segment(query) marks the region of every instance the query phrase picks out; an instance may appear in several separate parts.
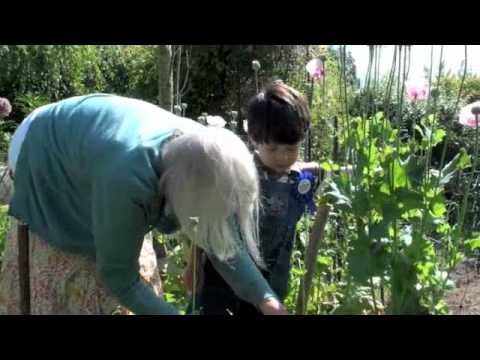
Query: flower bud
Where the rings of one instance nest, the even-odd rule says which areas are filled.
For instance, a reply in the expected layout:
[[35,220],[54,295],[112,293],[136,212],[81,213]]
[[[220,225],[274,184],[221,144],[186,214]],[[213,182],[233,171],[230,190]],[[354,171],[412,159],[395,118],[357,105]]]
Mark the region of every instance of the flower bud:
[[252,69],[256,72],[258,72],[261,68],[260,62],[257,60],[253,60],[252,63]]
[[180,115],[182,111],[182,109],[180,105],[175,105],[174,108],[174,112],[176,115]]

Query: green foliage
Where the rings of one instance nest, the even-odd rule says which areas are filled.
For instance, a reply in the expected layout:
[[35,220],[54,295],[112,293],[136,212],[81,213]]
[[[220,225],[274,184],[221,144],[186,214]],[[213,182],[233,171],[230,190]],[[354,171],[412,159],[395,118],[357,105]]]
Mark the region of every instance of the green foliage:
[[100,76],[90,80],[93,87],[102,92],[113,93],[138,98],[155,103],[158,90],[157,60],[156,55],[155,46],[97,46],[97,59],[96,70]]
[[[333,143],[330,141],[336,131],[339,135],[345,128],[345,124],[341,120],[344,116],[346,111],[343,80],[341,80],[343,73],[338,50],[332,47],[326,47],[310,46],[308,51],[300,51],[296,60],[295,67],[295,72],[290,73],[286,79],[288,84],[297,89],[306,96],[310,103],[311,121],[311,153],[312,159],[320,159],[329,158],[335,151]],[[354,62],[351,54],[347,53],[346,66],[347,98],[349,103],[356,90],[357,82]],[[318,82],[311,82],[305,68],[306,64],[313,58],[319,58],[323,59],[325,71],[325,78]],[[342,157],[343,153],[338,155]]]
[[[312,314],[447,313],[444,292],[451,286],[447,274],[462,258],[462,250],[468,257],[479,253],[478,228],[480,224],[480,182],[473,180],[465,223],[467,240],[461,244],[462,235],[457,225],[458,208],[471,173],[471,154],[474,146],[472,131],[459,126],[455,117],[459,107],[480,98],[480,78],[469,75],[465,80],[461,96],[457,101],[462,80],[457,76],[443,76],[438,84],[434,81],[434,94],[429,102],[409,102],[395,92],[399,84],[394,81],[392,95],[388,98],[387,78],[359,90],[353,60],[347,53],[346,68],[342,68],[338,50],[332,47],[275,45],[195,45],[189,47],[189,80],[182,101],[188,103],[187,116],[194,118],[202,112],[222,115],[231,110],[239,111],[238,128],[240,132],[248,101],[257,91],[250,62],[255,59],[260,61],[259,83],[260,89],[271,80],[280,78],[306,95],[311,105],[312,159],[320,162],[323,169],[334,174],[326,184],[321,200],[334,205],[317,258],[313,287],[307,313]],[[106,92],[139,98],[155,103],[158,90],[157,46],[59,45],[2,45],[0,49],[0,80],[1,96],[9,98],[14,106],[11,116],[0,123],[0,152],[6,153],[11,133],[22,119],[36,107],[65,97],[93,92]],[[185,239],[159,237],[167,249],[168,261],[162,274],[165,299],[185,310],[188,300],[181,277],[185,256]],[[294,249],[289,293],[285,302],[290,312],[294,312],[304,268],[304,257],[312,218],[308,216],[297,227],[297,240]],[[327,76],[323,81],[312,83],[306,74],[305,65],[313,57],[323,57]],[[4,206],[0,213],[0,262],[9,220]],[[338,172],[345,162],[353,166],[352,173]],[[445,158],[441,168],[442,149],[447,144]],[[345,69],[346,85],[341,79]]]
[[179,308],[181,312],[185,312],[190,298],[187,296],[182,277],[189,241],[184,234],[180,233],[173,237],[157,234],[157,239],[154,240],[159,242],[166,248],[167,261],[164,268],[160,269],[161,273],[163,294],[167,302]]
[[272,80],[279,78],[286,81],[289,75],[295,72],[300,46],[284,45],[190,45],[191,52],[190,65],[193,70],[189,74],[190,79],[188,88],[182,101],[189,103],[188,114],[200,114],[207,111],[211,114],[225,115],[229,110],[236,110],[239,114],[238,131],[243,133],[242,120],[246,118],[246,107],[250,98],[256,94],[256,85],[251,64],[252,60],[258,60],[262,66],[259,72],[259,90]]
[[6,237],[8,232],[9,221],[8,214],[8,206],[1,206],[0,209],[0,269],[1,267],[2,261],[4,253]]
[[351,133],[344,138],[345,145],[352,150],[353,172],[351,177],[344,173],[331,178],[324,196],[338,209],[345,219],[350,219],[355,228],[349,233],[348,270],[349,280],[358,286],[370,286],[373,278],[385,279],[390,291],[390,301],[386,311],[395,314],[418,313],[435,313],[445,311],[440,301],[449,284],[445,273],[459,261],[458,251],[452,250],[451,243],[456,241],[452,229],[443,227],[441,245],[448,250],[445,268],[434,250],[433,240],[438,237],[437,226],[448,224],[443,187],[455,173],[468,165],[468,156],[462,151],[440,171],[431,170],[428,161],[431,150],[441,142],[445,134],[432,116],[423,119],[417,127],[421,137],[418,143],[413,141],[401,142],[398,136],[398,132],[380,112],[367,119],[359,117],[351,120]]
[[36,106],[68,97],[96,92],[105,92],[140,98],[154,102],[157,94],[156,55],[154,46],[100,45],[4,45],[0,47],[0,87],[3,91],[2,96],[9,98],[14,106],[11,116],[18,123]]
[[27,115],[40,106],[48,104],[50,101],[48,97],[41,95],[36,95],[32,93],[26,93],[17,96],[15,102],[15,106],[18,110],[20,112],[25,116]]

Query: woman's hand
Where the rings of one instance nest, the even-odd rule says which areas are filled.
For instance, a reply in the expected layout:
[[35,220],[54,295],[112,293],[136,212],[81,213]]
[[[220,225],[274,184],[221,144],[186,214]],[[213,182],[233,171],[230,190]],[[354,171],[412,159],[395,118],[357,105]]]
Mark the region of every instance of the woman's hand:
[[288,313],[286,309],[283,304],[273,297],[272,297],[265,299],[259,306],[260,311],[265,315],[288,315]]

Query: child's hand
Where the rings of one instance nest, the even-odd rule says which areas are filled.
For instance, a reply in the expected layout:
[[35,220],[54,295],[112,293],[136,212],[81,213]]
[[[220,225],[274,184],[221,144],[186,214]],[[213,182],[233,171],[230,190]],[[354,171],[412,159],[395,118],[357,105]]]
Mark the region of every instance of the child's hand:
[[283,304],[273,297],[272,297],[265,299],[259,306],[260,311],[265,315],[288,315],[288,313],[286,309]]

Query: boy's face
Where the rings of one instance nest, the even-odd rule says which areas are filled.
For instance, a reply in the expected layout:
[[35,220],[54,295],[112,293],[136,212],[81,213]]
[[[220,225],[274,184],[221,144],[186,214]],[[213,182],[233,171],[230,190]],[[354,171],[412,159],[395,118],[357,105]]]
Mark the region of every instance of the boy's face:
[[285,144],[271,143],[264,143],[260,144],[253,142],[258,152],[260,159],[265,166],[277,174],[281,174],[288,173],[292,165],[297,161],[300,147],[300,143],[292,145]]

